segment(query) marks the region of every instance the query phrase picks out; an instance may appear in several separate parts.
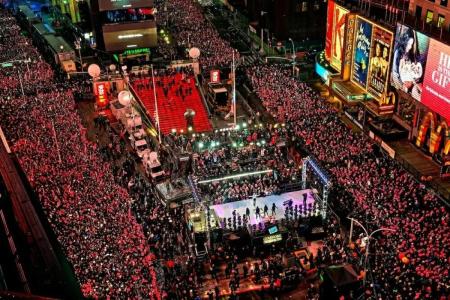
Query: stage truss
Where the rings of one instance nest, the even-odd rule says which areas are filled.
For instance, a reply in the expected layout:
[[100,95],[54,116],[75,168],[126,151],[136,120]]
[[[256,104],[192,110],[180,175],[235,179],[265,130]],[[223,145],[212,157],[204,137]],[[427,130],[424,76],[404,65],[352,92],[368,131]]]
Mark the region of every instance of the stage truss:
[[323,186],[323,191],[321,196],[320,194],[321,211],[321,215],[324,220],[327,214],[328,198],[329,194],[332,184],[331,180],[324,170],[322,169],[314,158],[310,156],[303,159],[302,168],[302,188],[303,190],[307,188],[307,172],[309,167],[313,173],[318,177],[320,181]]

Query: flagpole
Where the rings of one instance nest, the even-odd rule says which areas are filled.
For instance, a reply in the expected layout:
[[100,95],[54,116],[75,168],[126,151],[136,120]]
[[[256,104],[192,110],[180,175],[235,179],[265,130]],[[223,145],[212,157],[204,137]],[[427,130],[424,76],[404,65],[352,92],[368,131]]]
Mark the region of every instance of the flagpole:
[[233,83],[232,99],[233,101],[233,112],[234,124],[234,128],[236,128],[237,119],[236,114],[236,86],[235,75],[236,77],[235,70],[235,59],[234,48],[232,51],[232,63],[233,79],[232,77]]
[[152,81],[154,96],[155,109],[156,117],[156,121],[158,129],[158,138],[160,144],[161,142],[161,136],[159,120],[158,106],[157,99],[155,84],[154,73],[153,64],[151,64]]

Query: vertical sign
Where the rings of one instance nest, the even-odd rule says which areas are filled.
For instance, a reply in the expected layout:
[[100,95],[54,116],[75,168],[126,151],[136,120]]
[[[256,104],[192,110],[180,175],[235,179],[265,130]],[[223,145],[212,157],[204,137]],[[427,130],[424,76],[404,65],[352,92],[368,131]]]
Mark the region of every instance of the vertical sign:
[[333,20],[334,6],[334,2],[333,0],[329,0],[328,2],[327,15],[326,32],[325,49],[325,58],[329,61],[330,61],[331,53],[332,37],[333,31]]
[[371,41],[372,29],[372,24],[364,19],[357,17],[356,22],[355,38],[354,53],[354,57],[352,69],[352,74],[351,78],[353,82],[354,82],[366,91],[368,73]]
[[352,14],[348,14],[347,17],[347,22],[346,27],[347,29],[345,35],[345,49],[344,53],[345,53],[343,66],[342,75],[343,80],[348,80],[350,79],[351,67],[353,55],[354,34],[355,28],[356,15]]
[[375,98],[378,100],[380,105],[384,104],[382,102],[384,98],[387,86],[387,80],[389,72],[391,47],[393,38],[393,33],[377,26],[373,27],[371,50],[369,72],[369,78],[367,87],[367,91]]
[[332,42],[331,53],[331,58],[330,65],[338,71],[340,72],[342,66],[344,46],[344,39],[346,24],[346,16],[349,11],[341,6],[335,5],[334,14]]

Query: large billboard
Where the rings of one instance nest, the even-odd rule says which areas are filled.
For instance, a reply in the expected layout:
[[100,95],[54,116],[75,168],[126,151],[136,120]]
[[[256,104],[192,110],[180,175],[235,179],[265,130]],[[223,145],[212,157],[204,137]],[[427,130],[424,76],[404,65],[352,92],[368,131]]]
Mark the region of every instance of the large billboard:
[[447,120],[450,120],[450,46],[444,44],[433,39],[430,39],[429,48],[422,92],[421,102],[440,115]]
[[343,60],[344,44],[344,40],[346,25],[346,16],[349,12],[348,10],[340,6],[335,4],[333,16],[332,37],[331,56],[330,65],[339,72],[341,71],[342,62]]
[[155,22],[152,20],[138,22],[118,24],[108,24],[103,26],[103,35],[106,51],[117,52],[129,49],[146,48],[156,47],[157,43],[157,35]]
[[365,90],[367,86],[368,73],[369,69],[369,61],[371,49],[372,24],[368,21],[360,17],[357,17],[356,22],[356,26],[354,42],[354,57],[352,69],[352,73],[351,80]]
[[395,88],[403,91],[409,94],[415,99],[420,101],[422,97],[423,83],[429,46],[429,37],[406,26],[401,24],[397,24],[394,48],[391,79],[391,83]]
[[329,62],[331,55],[332,36],[333,32],[333,20],[334,6],[334,2],[333,0],[329,0],[328,2],[327,13],[326,35],[325,46],[325,57]]
[[125,9],[134,8],[153,7],[153,0],[100,0],[98,1],[99,5],[99,11],[107,11]]
[[390,56],[393,38],[393,33],[378,26],[374,26],[372,32],[371,53],[370,57],[367,90],[373,97],[380,101],[385,93],[387,86],[387,81],[389,74]]

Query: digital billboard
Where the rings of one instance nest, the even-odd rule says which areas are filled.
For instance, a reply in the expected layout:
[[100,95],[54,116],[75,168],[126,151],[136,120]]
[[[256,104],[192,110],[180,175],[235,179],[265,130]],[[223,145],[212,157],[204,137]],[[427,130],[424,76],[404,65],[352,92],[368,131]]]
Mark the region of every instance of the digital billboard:
[[387,87],[387,81],[389,73],[390,60],[390,56],[393,38],[393,33],[378,26],[374,26],[372,33],[371,52],[369,64],[369,70],[367,90],[372,96],[379,100],[382,99]]
[[118,24],[108,24],[103,26],[103,35],[106,51],[121,51],[130,49],[147,48],[155,47],[157,44],[157,35],[155,22],[152,20],[138,22]]
[[433,39],[430,39],[426,68],[423,83],[421,102],[440,115],[447,120],[450,120],[450,46],[444,44]]
[[371,49],[372,24],[368,21],[357,16],[355,29],[354,48],[354,57],[352,69],[352,75],[351,77],[352,81],[361,87],[366,91],[369,67],[369,61]]
[[149,7],[153,7],[153,0],[99,0],[99,11],[107,11],[124,9],[135,8]]
[[430,39],[425,35],[416,31],[409,27],[401,24],[397,24],[396,34],[395,38],[391,77],[391,84],[397,89],[409,94],[415,99],[420,101],[422,96],[422,88],[425,71]]
[[338,5],[335,5],[334,9],[333,18],[332,35],[331,56],[330,65],[335,69],[340,72],[342,64],[344,48],[344,40],[346,25],[346,15],[350,11]]
[[331,55],[332,36],[333,30],[333,20],[334,6],[334,2],[333,0],[329,0],[328,2],[327,13],[326,35],[325,46],[325,57],[329,62]]

